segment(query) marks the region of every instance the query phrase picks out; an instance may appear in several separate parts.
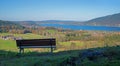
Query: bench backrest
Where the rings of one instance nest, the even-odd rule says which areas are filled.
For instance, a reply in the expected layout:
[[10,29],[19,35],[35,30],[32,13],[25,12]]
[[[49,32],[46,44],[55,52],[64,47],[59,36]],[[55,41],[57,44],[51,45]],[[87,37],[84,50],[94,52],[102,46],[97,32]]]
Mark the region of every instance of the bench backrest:
[[17,45],[18,47],[23,46],[55,46],[56,44],[56,40],[54,39],[27,39],[25,40],[16,40]]

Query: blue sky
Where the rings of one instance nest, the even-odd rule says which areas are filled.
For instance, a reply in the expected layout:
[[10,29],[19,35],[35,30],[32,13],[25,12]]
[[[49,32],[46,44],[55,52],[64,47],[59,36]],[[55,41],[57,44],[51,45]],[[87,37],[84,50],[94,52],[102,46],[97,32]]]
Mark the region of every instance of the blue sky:
[[99,17],[107,15],[115,14],[116,13],[120,13],[120,0],[0,0],[0,20],[8,20],[15,21],[32,20],[36,21],[41,20],[73,20],[80,21],[89,20],[93,18]]

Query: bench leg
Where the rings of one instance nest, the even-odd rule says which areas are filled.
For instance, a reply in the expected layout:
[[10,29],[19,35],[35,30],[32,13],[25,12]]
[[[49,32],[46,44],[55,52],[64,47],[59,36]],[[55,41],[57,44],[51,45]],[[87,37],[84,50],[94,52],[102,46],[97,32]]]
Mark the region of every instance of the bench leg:
[[21,55],[21,49],[20,47],[19,52]]
[[22,48],[22,52],[24,53],[24,48]]
[[51,46],[51,53],[53,53],[53,48]]
[[24,48],[20,48],[20,51],[19,49],[20,54],[23,53],[24,53]]

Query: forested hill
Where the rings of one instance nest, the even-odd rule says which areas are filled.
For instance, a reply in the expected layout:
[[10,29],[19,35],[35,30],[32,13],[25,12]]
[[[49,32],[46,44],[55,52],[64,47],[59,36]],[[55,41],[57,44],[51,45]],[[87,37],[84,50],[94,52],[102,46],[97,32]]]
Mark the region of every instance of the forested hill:
[[0,27],[4,28],[2,27],[6,28],[4,27],[15,28],[20,28],[18,29],[24,28],[24,27],[16,23],[10,21],[6,21],[0,20]]
[[118,14],[109,15],[101,17],[96,18],[86,21],[82,22],[84,21],[77,21],[63,20],[50,20],[36,21],[12,21],[14,22],[8,21],[4,21],[0,20],[0,26],[3,26],[1,25],[6,26],[13,26],[22,27],[20,26],[29,27],[35,27],[40,25],[41,24],[60,24],[75,25],[84,25],[99,26],[114,26],[118,27],[119,26],[120,28],[120,13],[116,13]]
[[114,14],[100,17],[96,18],[86,21],[82,22],[84,21],[75,21],[65,20],[67,21],[63,20],[50,20],[40,21],[36,22],[39,24],[43,23],[44,25],[44,23],[57,24],[66,24],[70,25],[68,24],[73,25],[83,25],[96,26],[113,26],[117,27],[120,26],[120,13],[116,13],[118,14]]
[[38,21],[14,21],[12,22],[17,23],[25,27],[36,27],[40,25],[35,23]]
[[100,17],[96,18],[85,22],[85,25],[90,25],[103,26],[120,26],[120,13],[116,14]]

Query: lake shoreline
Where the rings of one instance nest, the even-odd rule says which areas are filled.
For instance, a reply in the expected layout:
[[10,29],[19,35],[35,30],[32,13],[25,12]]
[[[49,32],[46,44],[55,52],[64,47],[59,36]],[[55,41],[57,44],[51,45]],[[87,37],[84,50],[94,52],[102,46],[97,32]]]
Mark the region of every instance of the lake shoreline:
[[77,25],[73,25],[59,24],[40,24],[40,26],[47,27],[52,27],[64,29],[75,30],[91,30],[104,31],[120,31],[120,27],[116,27],[104,26],[89,26]]

